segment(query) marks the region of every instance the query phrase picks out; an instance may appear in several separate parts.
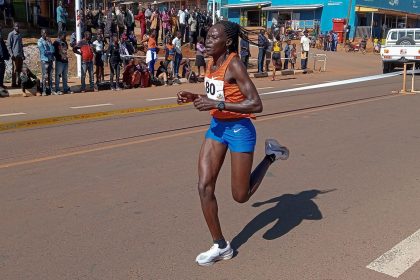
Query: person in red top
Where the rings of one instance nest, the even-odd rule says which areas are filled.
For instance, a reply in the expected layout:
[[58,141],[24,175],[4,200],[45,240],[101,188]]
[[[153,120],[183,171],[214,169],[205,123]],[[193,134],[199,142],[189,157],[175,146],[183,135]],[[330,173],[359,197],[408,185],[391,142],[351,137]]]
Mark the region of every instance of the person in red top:
[[135,16],[135,20],[138,20],[140,24],[140,29],[141,33],[140,34],[140,38],[144,38],[143,37],[146,33],[146,24],[145,13],[144,15],[145,9],[143,8],[141,8],[141,4],[139,4],[139,11],[137,15]]
[[86,72],[88,72],[89,76],[90,90],[98,91],[97,87],[94,86],[93,70],[93,66],[94,52],[93,46],[90,41],[91,41],[91,33],[88,31],[86,31],[82,40],[78,42],[76,46],[73,48],[73,52],[77,54],[81,55],[82,59],[81,72],[81,86],[80,90],[83,94],[86,89]]
[[248,41],[247,31],[234,22],[221,21],[210,28],[207,35],[206,46],[207,54],[212,58],[208,65],[205,80],[205,87],[206,95],[200,95],[189,92],[182,91],[178,93],[178,104],[192,102],[198,111],[210,111],[212,119],[200,151],[198,172],[199,176],[198,189],[203,213],[212,237],[214,244],[211,249],[198,255],[195,261],[200,265],[210,265],[217,261],[232,258],[234,251],[223,235],[218,216],[218,207],[215,195],[215,188],[218,175],[224,161],[228,148],[231,153],[231,165],[232,173],[231,184],[232,194],[235,201],[243,203],[249,200],[259,187],[270,165],[278,159],[287,159],[289,154],[288,148],[281,146],[275,139],[267,139],[265,145],[265,156],[253,172],[251,172],[256,141],[256,132],[251,120],[255,118],[254,113],[260,113],[263,109],[263,105],[256,88],[251,80],[243,63],[237,54],[239,37]]

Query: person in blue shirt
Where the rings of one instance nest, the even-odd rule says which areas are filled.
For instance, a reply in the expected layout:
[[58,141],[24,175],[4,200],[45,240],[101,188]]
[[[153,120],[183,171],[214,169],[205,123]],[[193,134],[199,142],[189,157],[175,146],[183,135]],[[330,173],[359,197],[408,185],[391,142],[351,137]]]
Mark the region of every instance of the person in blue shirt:
[[289,38],[286,42],[285,48],[284,49],[285,57],[284,68],[282,69],[287,70],[288,68],[289,60],[291,57],[291,49],[292,51],[291,41]]
[[51,92],[52,84],[52,75],[53,65],[54,51],[54,47],[49,37],[47,37],[47,33],[46,29],[41,29],[41,37],[38,41],[37,45],[40,53],[41,66],[42,74],[42,96],[46,96],[47,92]]
[[56,10],[56,17],[58,28],[58,34],[59,34],[64,31],[66,31],[66,25],[68,14],[63,5],[62,1],[59,1]]
[[250,50],[249,41],[247,40],[241,39],[240,46],[240,55],[241,59],[244,64],[247,69],[248,67],[249,60],[250,54]]

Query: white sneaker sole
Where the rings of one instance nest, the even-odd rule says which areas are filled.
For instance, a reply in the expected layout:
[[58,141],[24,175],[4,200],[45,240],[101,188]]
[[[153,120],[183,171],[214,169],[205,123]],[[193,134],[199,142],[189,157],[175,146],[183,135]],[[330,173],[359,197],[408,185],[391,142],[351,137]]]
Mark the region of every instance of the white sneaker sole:
[[222,255],[216,258],[209,262],[203,263],[201,263],[197,262],[198,265],[203,266],[210,266],[214,264],[216,262],[223,260],[227,260],[232,258],[234,253],[233,249],[226,254],[227,255]]

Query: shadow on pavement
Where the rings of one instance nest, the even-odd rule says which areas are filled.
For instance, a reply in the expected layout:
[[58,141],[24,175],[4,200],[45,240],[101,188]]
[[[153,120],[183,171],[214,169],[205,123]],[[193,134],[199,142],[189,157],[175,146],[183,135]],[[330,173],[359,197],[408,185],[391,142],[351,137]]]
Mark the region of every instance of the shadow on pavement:
[[286,234],[301,223],[304,220],[318,220],[322,219],[322,214],[316,204],[313,200],[320,194],[324,194],[336,190],[336,189],[327,190],[323,191],[314,189],[301,192],[297,194],[285,194],[281,196],[273,198],[263,202],[257,202],[252,205],[254,207],[258,207],[267,204],[276,203],[275,205],[259,214],[246,225],[241,232],[234,237],[231,243],[232,247],[236,250],[240,248],[244,244],[256,233],[271,223],[276,222],[273,226],[264,233],[263,238],[267,240],[274,240]]

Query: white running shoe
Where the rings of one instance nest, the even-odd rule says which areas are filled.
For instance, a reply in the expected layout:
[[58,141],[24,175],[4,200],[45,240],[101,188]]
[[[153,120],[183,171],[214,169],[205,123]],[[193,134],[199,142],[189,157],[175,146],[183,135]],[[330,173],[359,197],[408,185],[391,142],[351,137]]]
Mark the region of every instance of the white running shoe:
[[209,266],[213,264],[218,261],[223,260],[231,259],[233,256],[234,251],[231,247],[229,242],[227,242],[227,246],[223,249],[219,249],[218,244],[214,244],[209,250],[200,254],[196,257],[196,262],[201,266]]
[[277,160],[281,159],[282,160],[287,160],[289,156],[289,152],[288,148],[283,146],[279,144],[277,140],[273,139],[267,139],[265,142],[265,151],[266,155],[275,155],[275,159]]

